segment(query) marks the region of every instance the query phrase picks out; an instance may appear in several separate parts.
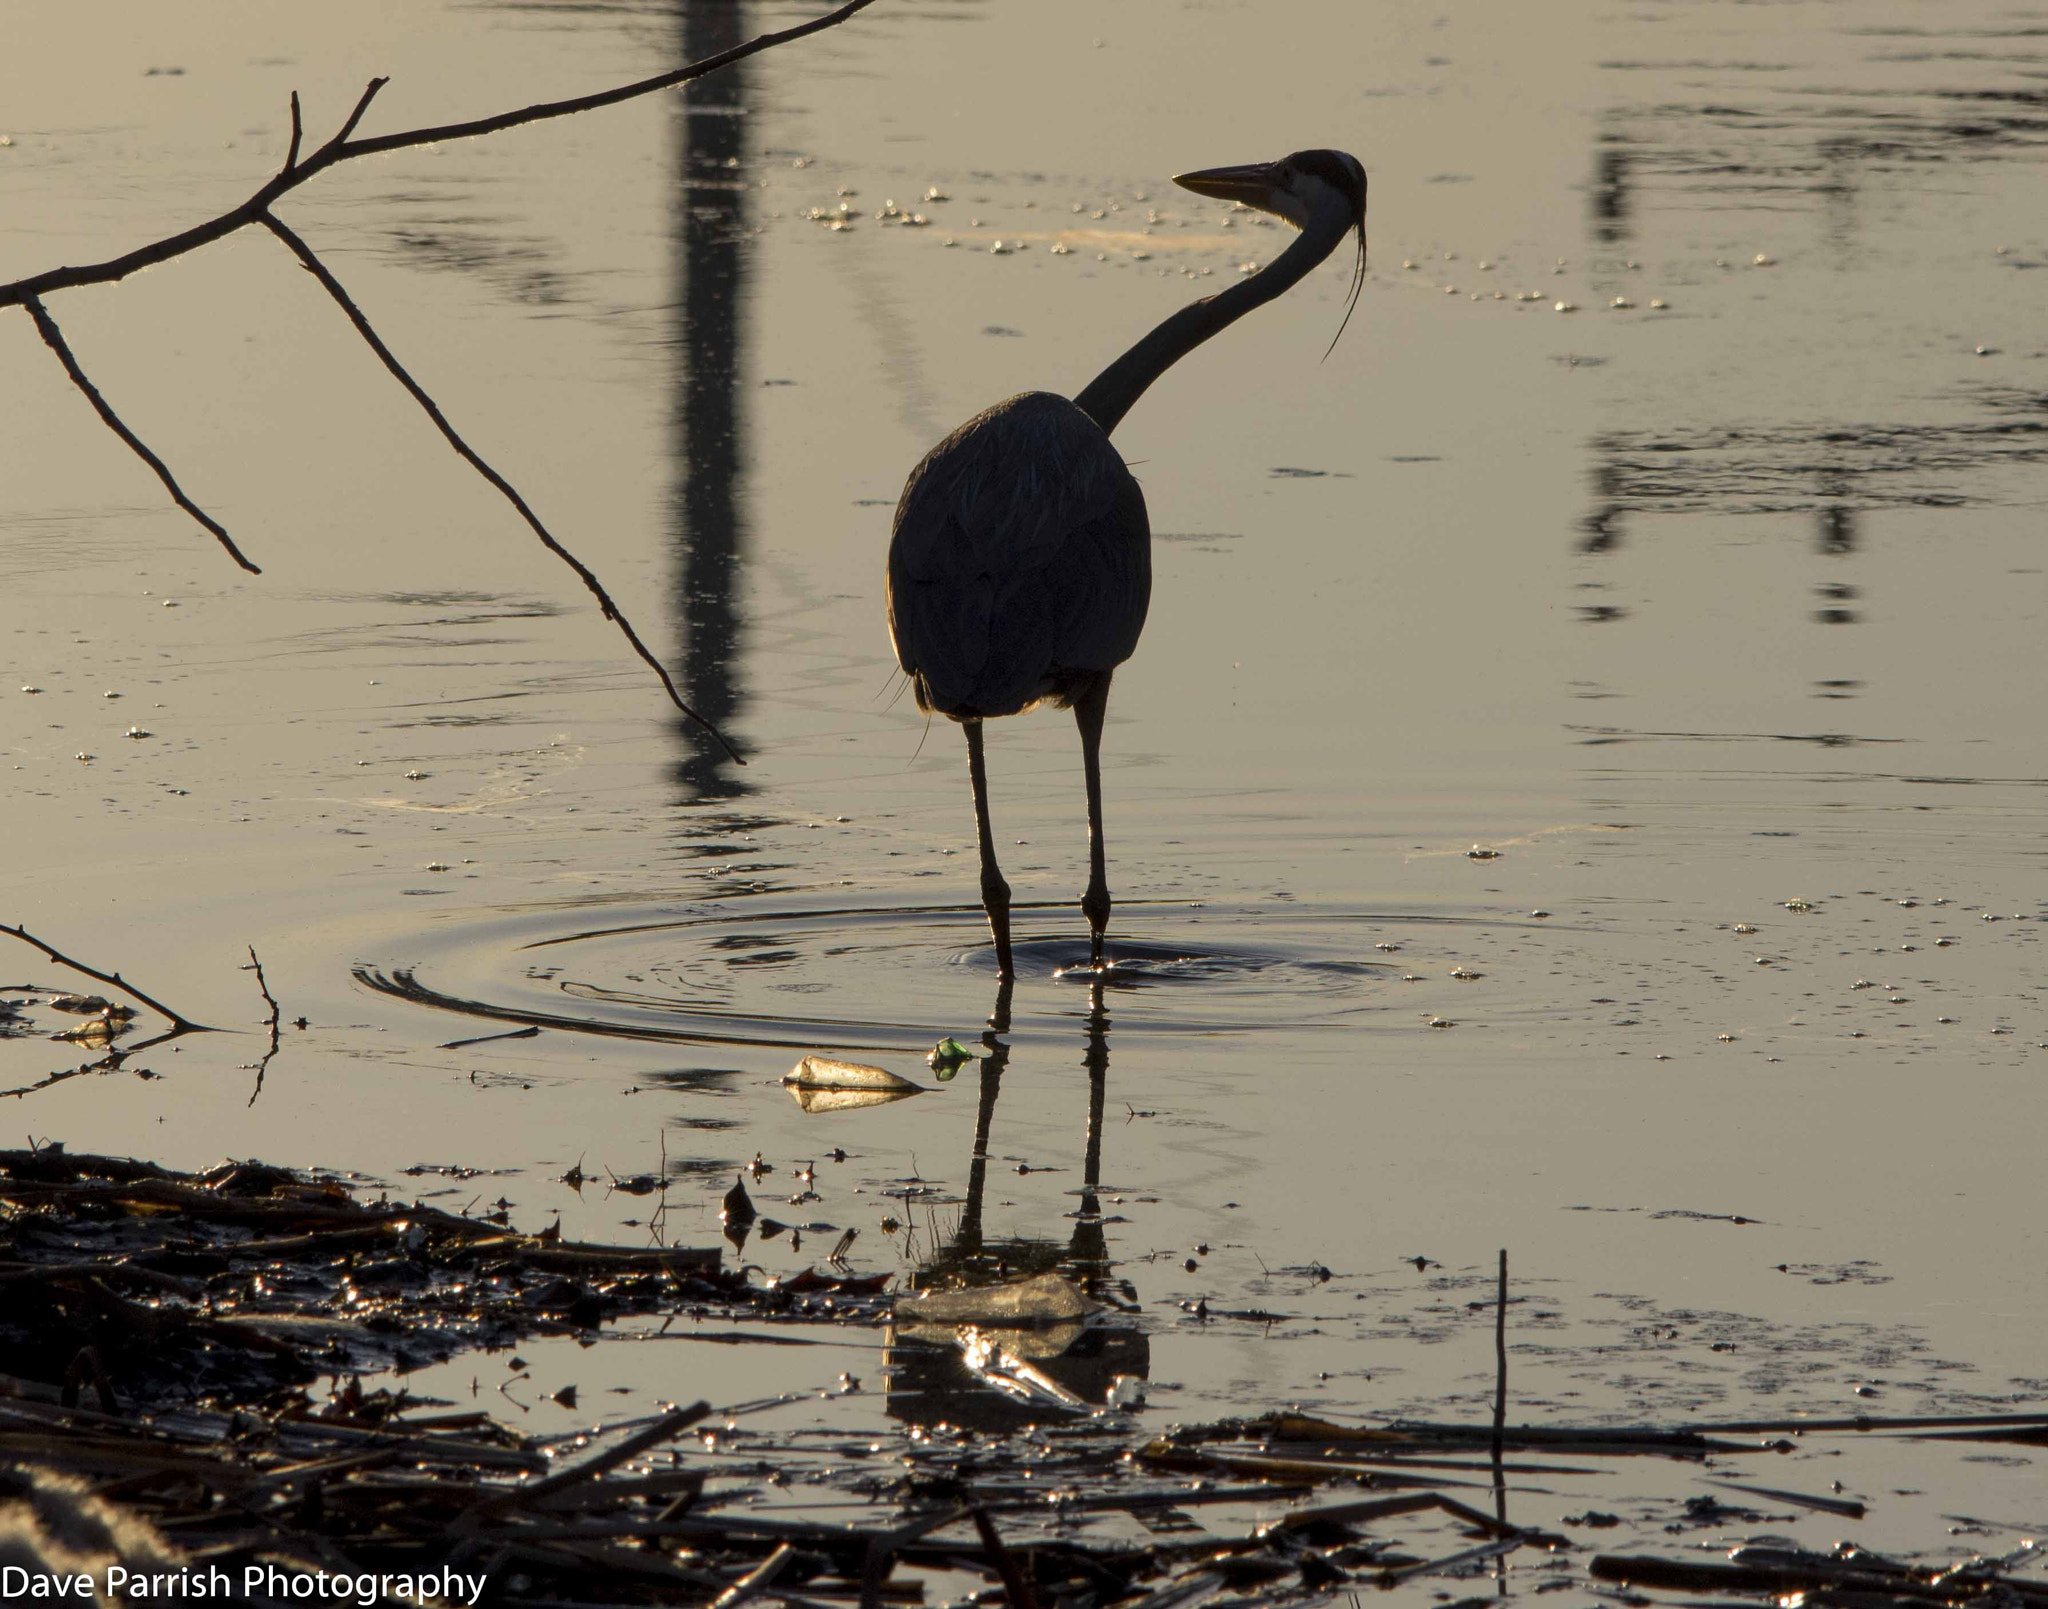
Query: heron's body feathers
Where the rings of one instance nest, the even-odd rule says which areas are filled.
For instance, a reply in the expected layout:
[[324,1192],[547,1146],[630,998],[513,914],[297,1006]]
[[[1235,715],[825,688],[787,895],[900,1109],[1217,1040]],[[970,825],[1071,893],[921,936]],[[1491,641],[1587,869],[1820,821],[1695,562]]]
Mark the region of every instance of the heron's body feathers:
[[913,683],[920,707],[962,719],[1011,715],[1044,700],[1062,704],[1132,655],[1143,628],[1150,594],[1149,526],[1141,489],[1101,428],[1069,399],[1030,391],[988,408],[939,443],[912,472],[898,506],[888,564],[889,624],[899,663]]

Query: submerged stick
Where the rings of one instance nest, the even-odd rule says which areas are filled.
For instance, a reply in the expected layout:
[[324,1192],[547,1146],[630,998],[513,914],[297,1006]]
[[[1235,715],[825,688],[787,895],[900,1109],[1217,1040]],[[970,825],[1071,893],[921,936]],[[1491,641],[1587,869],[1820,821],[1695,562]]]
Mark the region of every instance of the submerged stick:
[[2048,1427],[2048,1414],[2019,1414],[1904,1416],[1858,1416],[1850,1418],[1714,1422],[1687,1425],[1681,1433],[1708,1434],[1766,1434],[1808,1432],[1849,1432],[1958,1429],[1977,1427]]
[[280,1006],[269,990],[260,961],[251,944],[248,950],[262,997],[269,1005],[268,1029],[270,1045],[257,1064],[255,1085],[247,1105],[252,1108],[262,1089],[268,1063],[280,1050]]
[[985,1510],[976,1505],[970,1512],[974,1524],[990,1560],[1003,1582],[1008,1605],[1013,1609],[1039,1609],[1037,1596],[1030,1581],[1025,1578],[1015,1558],[1005,1544],[993,1522]]
[[1503,1457],[1507,1392],[1507,1351],[1505,1333],[1505,1316],[1508,1293],[1508,1252],[1504,1247],[1499,1252],[1499,1265],[1495,1336],[1497,1375],[1492,1434],[1492,1457],[1497,1466]]
[[566,1489],[598,1477],[661,1442],[672,1438],[715,1412],[708,1401],[700,1401],[687,1408],[676,1410],[593,1456],[530,1485],[523,1486],[481,1502],[469,1511],[470,1520],[492,1517],[538,1502]]
[[60,330],[38,297],[31,294],[20,298],[46,344],[52,349],[74,385],[80,390],[110,430],[132,450],[159,478],[175,504],[211,533],[240,567],[251,574],[260,574],[262,570],[245,556],[224,527],[195,504],[179,485],[167,466],[121,419],[83,371]]
[[216,1030],[187,1018],[127,982],[117,973],[105,973],[68,957],[26,931],[24,927],[0,924],[0,932],[14,936],[39,949],[51,960],[118,989],[163,1016],[173,1024],[177,1032],[208,1032]]
[[675,708],[709,732],[736,765],[746,763],[716,727],[684,701],[669,674],[616,605],[595,573],[557,540],[517,490],[462,438],[426,391],[403,366],[375,331],[343,286],[296,233],[266,209],[258,218],[292,253],[340,307],[379,360],[415,400],[453,450],[505,498],[542,544],[572,569],[598,601],[604,618],[616,624],[639,658],[654,671]]

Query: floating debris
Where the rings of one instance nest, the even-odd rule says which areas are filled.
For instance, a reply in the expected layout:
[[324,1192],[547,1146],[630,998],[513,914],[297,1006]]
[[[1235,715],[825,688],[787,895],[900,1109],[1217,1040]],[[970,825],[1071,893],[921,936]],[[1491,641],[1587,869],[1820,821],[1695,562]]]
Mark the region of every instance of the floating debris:
[[927,1062],[941,1080],[950,1079],[963,1064],[985,1053],[973,1050],[961,1044],[957,1039],[950,1037],[940,1040],[927,1055]]

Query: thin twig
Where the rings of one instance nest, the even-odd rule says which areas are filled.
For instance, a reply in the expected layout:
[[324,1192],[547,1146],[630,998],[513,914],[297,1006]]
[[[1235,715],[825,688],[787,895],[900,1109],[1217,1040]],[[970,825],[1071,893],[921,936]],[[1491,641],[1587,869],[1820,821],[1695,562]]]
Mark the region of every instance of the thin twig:
[[54,351],[75,386],[83,393],[107,426],[154,471],[176,504],[216,537],[236,563],[249,573],[260,574],[262,570],[243,554],[226,530],[187,497],[164,462],[125,425],[81,368],[61,332],[37,296],[32,294],[20,298],[46,344]]
[[322,149],[323,153],[330,150],[338,152],[359,123],[374,98],[389,81],[388,77],[379,76],[370,80],[355,106],[338,131]]
[[119,989],[169,1020],[178,1032],[208,1032],[216,1030],[186,1018],[122,979],[118,973],[108,974],[71,959],[26,931],[24,927],[0,924],[0,932],[16,937],[40,950],[52,961]]
[[687,704],[664,667],[622,613],[595,574],[552,535],[517,490],[462,439],[433,400],[383,342],[343,286],[296,233],[268,211],[259,220],[290,250],[342,309],[380,361],[418,403],[450,446],[505,498],[544,545],[574,571],[598,601],[604,617],[616,624],[639,657],[656,673],[672,702],[680,711],[710,732],[737,765],[746,763],[716,727]]
[[280,1006],[267,987],[267,982],[259,959],[251,944],[248,950],[262,996],[269,1006],[268,1026],[270,1039],[269,1047],[256,1064],[256,1075],[255,1085],[247,1105],[252,1108],[261,1092],[268,1063],[280,1050]]
[[804,23],[770,33],[672,71],[614,89],[562,101],[543,103],[477,120],[356,140],[346,139],[386,79],[373,80],[340,132],[297,166],[280,171],[238,207],[186,230],[101,263],[52,269],[0,286],[0,307],[21,304],[52,291],[115,282],[143,269],[180,256],[258,221],[277,199],[339,162],[399,149],[479,136],[531,122],[570,115],[640,97],[699,78],[752,55],[839,24],[870,5],[874,0],[848,0],[830,12]]
[[303,130],[301,106],[298,93],[295,88],[290,94],[291,133],[289,146],[282,171],[289,173],[295,169],[302,142]]

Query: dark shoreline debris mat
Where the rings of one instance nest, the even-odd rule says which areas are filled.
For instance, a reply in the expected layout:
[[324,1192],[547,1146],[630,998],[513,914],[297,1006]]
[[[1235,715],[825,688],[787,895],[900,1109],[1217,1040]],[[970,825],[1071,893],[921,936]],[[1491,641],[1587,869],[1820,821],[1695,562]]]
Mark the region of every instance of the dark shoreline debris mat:
[[[255,1603],[345,1598],[357,1603],[893,1605],[946,1596],[1047,1608],[1320,1602],[1366,1588],[1409,1588],[1414,1602],[1562,1589],[1648,1604],[1643,1590],[1867,1609],[1945,1604],[2048,1609],[2048,1584],[2018,1574],[2042,1555],[2032,1544],[1932,1561],[1846,1543],[1816,1549],[1784,1539],[1794,1517],[1866,1522],[1862,1501],[1748,1473],[1795,1438],[1911,1437],[1952,1446],[2048,1442],[2048,1415],[1999,1414],[1630,1427],[1347,1425],[1297,1412],[1164,1428],[1115,1391],[1136,1353],[1078,1372],[1066,1343],[1103,1319],[1131,1325],[1055,1275],[890,1300],[879,1278],[807,1274],[762,1287],[722,1267],[720,1250],[584,1246],[414,1204],[357,1202],[341,1179],[237,1162],[194,1174],[47,1147],[0,1153],[0,1566],[22,1574],[85,1573],[100,1604],[192,1595]],[[366,1391],[359,1377],[554,1335],[593,1341],[608,1322],[638,1314],[674,1320],[831,1321],[892,1349],[1015,1356],[1008,1370],[920,1367],[926,1386],[895,1441],[858,1452],[843,1431],[775,1428],[776,1411],[811,1392],[716,1410],[707,1401],[549,1437],[383,1387]],[[1659,1500],[1653,1527],[1590,1506],[1553,1529],[1508,1521],[1569,1480],[1655,1467],[1715,1491]],[[821,1484],[822,1509],[771,1502],[824,1446],[843,1476]],[[979,1397],[1001,1410],[974,1429]]]

